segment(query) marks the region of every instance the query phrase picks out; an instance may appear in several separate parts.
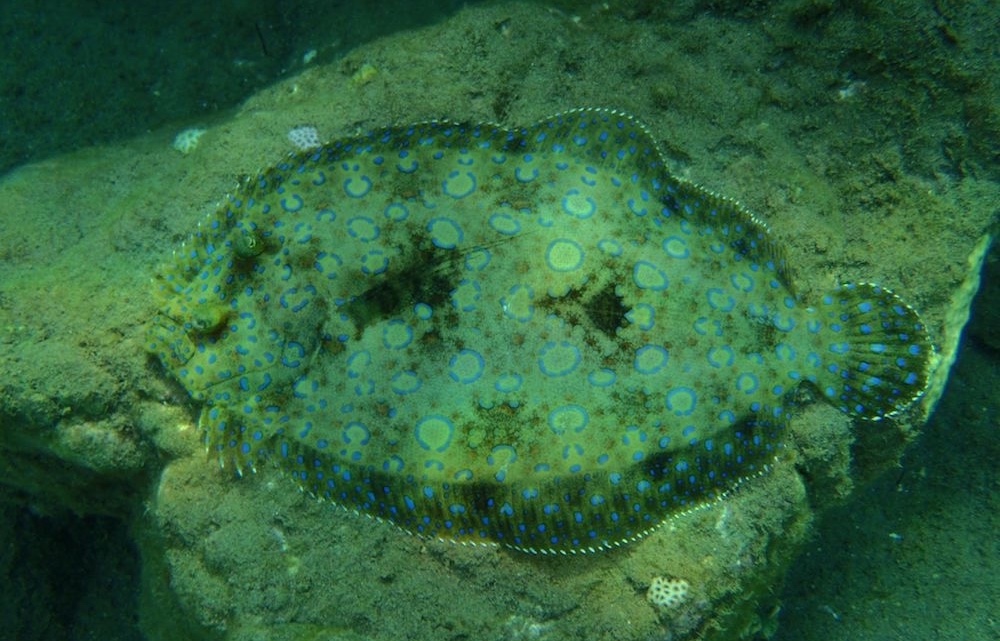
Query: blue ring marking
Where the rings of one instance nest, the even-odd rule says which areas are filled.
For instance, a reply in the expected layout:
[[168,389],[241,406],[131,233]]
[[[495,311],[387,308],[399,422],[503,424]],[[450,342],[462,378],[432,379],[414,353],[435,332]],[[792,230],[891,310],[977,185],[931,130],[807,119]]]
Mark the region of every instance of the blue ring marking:
[[579,349],[567,341],[556,342],[550,341],[541,348],[539,353],[538,366],[541,372],[547,376],[558,377],[569,374],[576,369],[581,360],[581,354]]
[[448,249],[453,249],[464,240],[464,233],[461,226],[451,219],[443,217],[435,217],[428,222],[426,228],[427,232],[431,234],[432,243],[439,248]]
[[672,258],[681,259],[685,259],[691,256],[690,249],[686,240],[678,236],[671,236],[663,240],[662,247],[665,253]]
[[378,249],[374,249],[361,256],[361,269],[364,274],[371,276],[380,274],[386,271],[388,266],[389,260],[383,251]]
[[400,319],[392,319],[387,323],[382,332],[383,344],[386,349],[396,350],[403,349],[410,345],[413,339],[413,329]]
[[[472,194],[477,189],[477,180],[475,175],[472,171],[461,172],[454,170],[449,173],[447,178],[442,183],[442,189],[445,194],[456,199],[462,199]],[[467,184],[461,184],[467,180]]]
[[454,426],[451,420],[442,415],[432,414],[423,417],[417,421],[414,430],[414,437],[420,447],[427,451],[444,452],[450,447],[454,432]]
[[642,331],[650,331],[655,325],[655,308],[647,303],[640,303],[625,313],[625,318],[631,323],[637,325]]
[[611,256],[617,257],[623,253],[623,249],[621,245],[618,241],[611,239],[601,239],[597,245],[599,250]]
[[616,380],[616,374],[611,368],[603,368],[602,369],[593,371],[589,373],[587,379],[590,384],[595,387],[608,387],[614,384]]
[[730,277],[730,281],[733,288],[741,292],[750,292],[754,290],[755,286],[755,280],[751,275],[746,272],[741,272],[738,274],[732,274]]
[[[282,198],[280,203],[284,211],[292,213],[301,210],[304,205],[302,197],[297,194],[291,194],[289,198]],[[290,204],[290,200],[294,200],[296,204]]]
[[393,375],[390,381],[391,388],[394,393],[401,395],[407,395],[418,391],[422,385],[422,381],[414,371],[406,370]]
[[830,351],[836,354],[841,355],[848,353],[850,350],[850,345],[846,342],[840,342],[838,343],[833,343],[829,345],[829,351]]
[[380,229],[373,219],[366,216],[356,216],[351,218],[347,222],[348,232],[351,237],[363,242],[369,242],[377,239],[380,235]]
[[814,334],[818,333],[822,328],[822,324],[819,320],[811,319],[807,321],[806,325],[808,333]]
[[[389,472],[400,472],[405,466],[403,459],[397,455],[393,455],[383,463],[383,470]],[[404,501],[408,501],[408,506],[413,510],[412,502],[408,497],[404,497]]]
[[347,359],[347,372],[349,378],[358,378],[361,374],[372,362],[372,358],[370,354],[367,350],[361,350],[351,354]]
[[692,388],[682,386],[674,388],[667,393],[665,399],[666,408],[677,416],[688,416],[692,414],[697,407],[697,393]]
[[282,365],[292,368],[298,368],[301,364],[301,360],[305,355],[305,348],[301,343],[294,341],[288,341],[285,346],[281,359]]
[[706,293],[707,300],[712,309],[719,311],[726,312],[732,311],[735,306],[735,299],[730,295],[726,293],[720,288],[709,288]]
[[[531,302],[534,298],[534,292],[532,288],[526,285],[516,284],[510,288],[507,296],[501,297],[500,302],[502,310],[505,316],[520,322],[528,322],[533,316],[535,307]],[[512,306],[516,305],[516,311]]]
[[456,288],[452,291],[451,296],[452,304],[454,308],[460,311],[467,312],[473,311],[477,309],[477,304],[482,295],[482,288],[479,281],[463,278],[459,282]]
[[413,308],[414,314],[421,320],[428,320],[432,317],[433,313],[432,308],[428,304],[424,303],[416,303]]
[[796,350],[792,346],[782,342],[775,346],[775,354],[778,360],[782,362],[791,362],[795,360],[797,356]]
[[641,289],[648,289],[652,291],[662,291],[668,287],[669,281],[665,272],[653,263],[643,260],[636,262],[633,268],[633,282]]
[[343,189],[347,196],[356,199],[365,197],[372,190],[373,182],[369,177],[363,175],[359,177],[349,177],[344,180]]
[[319,222],[332,222],[336,220],[337,216],[336,212],[333,209],[325,208],[317,212],[315,219]]
[[341,438],[343,443],[348,445],[353,444],[364,446],[370,441],[371,433],[366,424],[359,421],[352,421],[343,426],[341,433]]
[[553,409],[548,415],[547,421],[550,428],[555,435],[562,435],[569,431],[576,433],[582,432],[587,426],[589,422],[589,415],[584,407],[576,404],[570,404]]
[[796,320],[791,316],[786,316],[782,314],[775,313],[772,319],[773,326],[780,331],[789,332],[793,330],[796,326]]
[[549,268],[557,272],[568,272],[577,270],[583,263],[585,253],[578,243],[570,239],[562,238],[558,238],[550,242],[546,250],[545,257],[546,262]]
[[412,174],[416,172],[419,168],[419,162],[414,158],[407,160],[409,152],[405,150],[399,152],[400,162],[397,162],[396,167],[401,173]]
[[522,166],[515,167],[515,179],[522,183],[529,183],[538,177],[540,171],[536,168],[532,168],[529,172],[524,171]]
[[493,213],[489,219],[489,223],[492,228],[499,233],[510,236],[517,234],[521,229],[520,222],[508,214],[498,213]]
[[487,465],[499,468],[494,475],[495,480],[501,483],[505,481],[507,467],[518,460],[516,449],[509,445],[496,445],[487,456]]
[[715,368],[728,367],[733,365],[735,357],[735,351],[728,345],[724,345],[710,348],[708,352],[707,359],[710,365]]
[[666,365],[669,359],[669,354],[668,350],[661,346],[647,344],[636,350],[633,366],[638,373],[643,374],[655,374],[662,370]]
[[571,188],[566,192],[561,201],[562,208],[565,213],[578,219],[587,219],[593,216],[597,209],[597,202],[590,196],[583,197],[581,203],[581,191],[575,188]]
[[523,383],[523,378],[517,374],[506,374],[499,376],[493,387],[499,392],[504,393],[512,393],[520,390]]
[[487,249],[481,248],[477,248],[466,254],[464,264],[466,271],[481,271],[489,265],[492,259],[492,255]]
[[449,377],[453,380],[460,383],[467,384],[473,383],[481,377],[485,367],[485,361],[481,354],[473,350],[465,348],[451,358],[449,362]]
[[759,381],[756,375],[752,373],[744,372],[739,375],[736,380],[736,389],[748,395],[755,393],[759,387]]
[[383,214],[386,219],[396,221],[398,222],[407,219],[409,215],[409,211],[405,204],[399,203],[391,203],[384,209]]
[[[294,240],[300,244],[306,244],[313,238],[313,229],[311,225],[303,222],[300,222],[295,225],[294,230],[296,234]],[[210,255],[214,250],[214,245],[208,244],[207,251]]]
[[[649,211],[647,207],[639,203],[633,198],[629,198],[626,204],[632,214],[639,217],[643,217],[648,214]],[[648,194],[643,191],[644,200],[648,199]]]

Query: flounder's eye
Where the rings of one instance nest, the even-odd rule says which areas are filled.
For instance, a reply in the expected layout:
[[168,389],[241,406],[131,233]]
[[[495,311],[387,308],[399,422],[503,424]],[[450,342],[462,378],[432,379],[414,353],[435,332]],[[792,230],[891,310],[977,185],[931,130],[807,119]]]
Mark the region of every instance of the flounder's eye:
[[233,249],[237,257],[244,259],[248,259],[258,256],[264,251],[265,243],[259,229],[236,229],[233,240]]

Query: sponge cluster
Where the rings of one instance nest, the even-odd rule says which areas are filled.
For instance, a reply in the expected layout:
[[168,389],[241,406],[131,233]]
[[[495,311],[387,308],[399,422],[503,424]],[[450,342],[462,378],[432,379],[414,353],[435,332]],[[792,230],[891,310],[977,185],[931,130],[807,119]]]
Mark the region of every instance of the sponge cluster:
[[658,606],[666,608],[676,608],[687,600],[690,589],[689,583],[683,579],[658,576],[653,579],[647,593],[647,600],[651,603]]

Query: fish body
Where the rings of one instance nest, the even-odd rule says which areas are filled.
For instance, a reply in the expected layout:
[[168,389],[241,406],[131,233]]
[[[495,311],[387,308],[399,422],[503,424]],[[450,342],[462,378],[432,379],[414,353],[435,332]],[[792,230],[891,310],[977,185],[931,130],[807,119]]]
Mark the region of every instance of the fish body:
[[611,110],[581,109],[522,128],[438,122],[392,127],[297,154],[243,185],[190,240],[156,283],[163,306],[150,326],[148,347],[204,407],[201,419],[212,451],[241,470],[264,458],[275,462],[310,493],[424,536],[505,546],[540,554],[603,550],[638,538],[674,515],[722,494],[772,461],[782,441],[793,394],[802,384],[850,415],[874,420],[906,408],[925,389],[931,344],[918,315],[888,290],[867,284],[841,286],[808,307],[793,292],[785,259],[763,224],[736,204],[669,175],[653,137],[633,117]]

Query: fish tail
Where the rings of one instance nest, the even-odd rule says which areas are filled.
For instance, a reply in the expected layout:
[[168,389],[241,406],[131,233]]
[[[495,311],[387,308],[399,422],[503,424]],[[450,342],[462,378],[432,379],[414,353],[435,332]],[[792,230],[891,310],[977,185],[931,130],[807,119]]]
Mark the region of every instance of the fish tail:
[[817,315],[810,323],[810,332],[821,338],[817,352],[819,369],[814,382],[827,400],[844,412],[864,419],[875,420],[894,415],[908,407],[924,390],[927,384],[933,347],[926,328],[915,311],[888,289],[868,283],[843,285],[823,297],[822,303],[815,311]]

